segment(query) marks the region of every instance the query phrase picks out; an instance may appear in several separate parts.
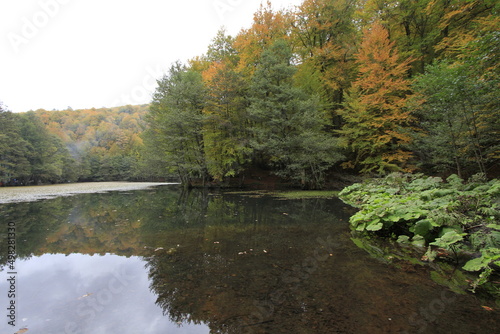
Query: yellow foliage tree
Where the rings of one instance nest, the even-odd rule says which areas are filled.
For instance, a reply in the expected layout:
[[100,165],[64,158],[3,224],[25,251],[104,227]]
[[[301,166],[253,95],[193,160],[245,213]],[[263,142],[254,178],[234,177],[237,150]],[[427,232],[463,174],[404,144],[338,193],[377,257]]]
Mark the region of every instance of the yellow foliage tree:
[[412,170],[408,163],[412,154],[404,148],[411,140],[408,130],[412,120],[410,113],[405,108],[409,87],[409,82],[406,77],[411,60],[401,60],[393,42],[389,40],[388,32],[380,23],[376,22],[369,29],[364,30],[364,35],[360,49],[356,55],[356,61],[359,66],[359,76],[348,93],[343,109],[339,111],[345,122],[343,128],[339,130],[345,145],[352,151],[354,158],[344,165],[348,167],[360,167],[363,173],[374,172],[383,173],[387,171]]
[[261,4],[260,9],[255,13],[252,26],[248,29],[243,29],[235,38],[234,46],[240,58],[238,70],[246,76],[252,77],[261,56],[264,50],[272,45],[278,39],[289,40],[293,17],[290,12],[284,10],[276,11],[273,10],[270,2],[268,1],[266,6]]

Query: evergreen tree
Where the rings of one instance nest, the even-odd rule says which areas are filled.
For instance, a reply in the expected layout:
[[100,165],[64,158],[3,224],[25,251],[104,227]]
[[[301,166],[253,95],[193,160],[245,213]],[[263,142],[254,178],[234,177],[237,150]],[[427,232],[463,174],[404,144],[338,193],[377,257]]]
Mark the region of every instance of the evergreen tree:
[[325,171],[341,158],[337,151],[337,141],[324,132],[325,120],[319,108],[317,99],[310,97],[303,91],[293,85],[293,76],[296,68],[291,64],[291,50],[285,41],[279,40],[263,53],[250,87],[251,95],[249,113],[253,125],[251,129],[253,134],[251,145],[255,152],[257,159],[272,166],[276,174],[283,177],[300,181],[304,187],[318,188],[323,185]]
[[19,116],[3,109],[5,108],[0,104],[0,183],[8,183],[16,179],[30,174],[30,165],[25,153],[29,144],[21,135],[19,132],[20,121]]
[[71,170],[73,162],[67,149],[58,137],[49,133],[41,121],[34,112],[29,112],[20,115],[21,121],[19,128],[20,133],[28,144],[25,155],[30,164],[30,172],[23,177],[25,184],[34,183],[51,183],[65,181],[73,177],[65,174]]

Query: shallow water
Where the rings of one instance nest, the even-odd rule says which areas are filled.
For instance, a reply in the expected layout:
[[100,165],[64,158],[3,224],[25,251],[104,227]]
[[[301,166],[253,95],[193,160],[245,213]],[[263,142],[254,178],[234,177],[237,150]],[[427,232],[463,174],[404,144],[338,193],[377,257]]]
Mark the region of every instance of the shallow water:
[[[1,255],[0,308],[4,310],[0,327],[0,333],[13,333],[24,327],[31,333],[321,333],[492,333],[500,328],[499,311],[486,311],[482,305],[494,306],[471,295],[459,295],[432,281],[430,267],[409,264],[393,264],[377,260],[356,245],[347,222],[352,210],[336,199],[285,200],[249,194],[211,193],[202,191],[182,192],[171,185],[153,189],[99,194],[85,194],[30,203],[0,205],[2,226],[5,232],[9,223],[15,227],[17,260],[11,269],[7,263],[7,233],[2,231]],[[15,304],[15,326],[8,325],[8,309],[12,299]],[[15,277],[15,299],[8,297],[10,276]]]

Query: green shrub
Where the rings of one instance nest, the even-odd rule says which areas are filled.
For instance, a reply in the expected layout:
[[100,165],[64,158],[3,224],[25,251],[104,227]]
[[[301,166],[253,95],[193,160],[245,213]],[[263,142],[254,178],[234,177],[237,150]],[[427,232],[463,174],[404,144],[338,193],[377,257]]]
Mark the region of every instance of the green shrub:
[[479,277],[473,285],[473,290],[479,285],[484,284],[500,262],[496,252],[500,249],[500,180],[489,181],[481,174],[475,176],[466,182],[455,175],[450,176],[445,181],[438,177],[431,177],[420,174],[408,174],[394,173],[383,178],[373,179],[347,187],[339,193],[339,197],[346,203],[361,209],[349,219],[353,229],[360,232],[390,235],[402,242],[419,241],[423,238],[429,248],[426,255],[431,260],[436,257],[435,248],[443,248],[458,258],[457,253],[469,254],[480,253],[481,257],[468,261],[463,268],[469,271],[480,271]]

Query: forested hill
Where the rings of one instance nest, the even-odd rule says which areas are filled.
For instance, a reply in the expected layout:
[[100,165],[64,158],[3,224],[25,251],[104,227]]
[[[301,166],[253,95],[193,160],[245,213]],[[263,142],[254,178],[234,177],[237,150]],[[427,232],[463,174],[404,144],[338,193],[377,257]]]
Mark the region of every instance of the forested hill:
[[2,160],[0,166],[0,181],[4,184],[22,184],[55,183],[73,181],[128,180],[145,178],[139,170],[139,152],[143,144],[140,136],[144,129],[148,105],[140,106],[127,106],[112,108],[88,109],[52,111],[39,110],[16,114],[5,111],[0,113],[2,128],[0,139],[0,152],[2,152]]

